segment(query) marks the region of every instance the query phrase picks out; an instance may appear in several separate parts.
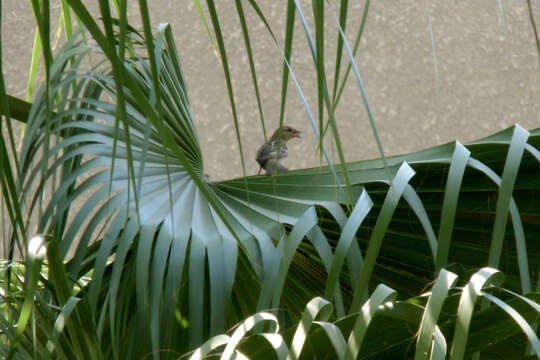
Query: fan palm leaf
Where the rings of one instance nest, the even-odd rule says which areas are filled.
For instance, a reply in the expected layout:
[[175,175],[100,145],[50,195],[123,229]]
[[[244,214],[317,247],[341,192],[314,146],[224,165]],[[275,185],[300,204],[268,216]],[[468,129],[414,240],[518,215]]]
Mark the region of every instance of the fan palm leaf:
[[[381,280],[392,285],[407,277],[419,276],[418,286],[424,286],[437,270],[449,264],[449,247],[487,254],[483,261],[459,261],[472,269],[486,260],[496,267],[502,261],[509,276],[514,276],[520,283],[508,283],[512,288],[527,292],[531,289],[529,264],[537,265],[538,259],[527,252],[522,234],[523,222],[518,215],[516,201],[508,194],[519,195],[521,190],[515,179],[523,153],[531,170],[521,168],[525,178],[538,162],[537,137],[518,126],[465,147],[457,142],[406,156],[388,158],[388,168],[393,180],[390,184],[381,161],[350,163],[348,167],[353,204],[328,167],[294,171],[275,177],[253,177],[214,183],[205,177],[183,76],[169,28],[161,25],[156,36],[156,53],[160,53],[159,84],[162,97],[160,130],[150,122],[138,93],[152,99],[152,77],[149,62],[130,48],[131,57],[124,61],[124,70],[138,90],[125,88],[126,119],[115,123],[117,86],[104,61],[89,71],[80,71],[81,60],[96,49],[72,39],[52,66],[50,94],[72,94],[57,105],[49,126],[52,134],[62,139],[48,149],[49,159],[33,157],[46,145],[42,129],[47,123],[42,104],[46,92],[41,92],[33,106],[21,158],[25,199],[29,200],[28,214],[38,206],[38,196],[30,197],[50,183],[56,188],[40,219],[38,233],[54,233],[59,242],[60,255],[68,260],[67,269],[74,278],[82,277],[92,267],[92,280],[88,288],[89,308],[96,313],[98,331],[111,330],[114,348],[122,349],[121,335],[130,322],[129,313],[117,312],[133,301],[124,291],[136,291],[136,306],[149,309],[149,331],[154,351],[162,346],[163,329],[173,329],[175,321],[169,317],[179,302],[187,311],[191,346],[200,344],[206,336],[224,331],[226,322],[246,315],[228,311],[232,296],[237,309],[264,309],[292,301],[301,310],[301,300],[282,293],[293,262],[302,247],[314,247],[329,275],[325,293],[329,298],[336,297],[341,315],[358,311],[370,288]],[[474,196],[489,194],[483,203],[494,202],[485,218],[485,224],[493,224],[493,234],[499,234],[506,217],[496,215],[507,208],[513,222],[517,253],[503,253],[499,250],[504,237],[494,236],[485,244],[440,240],[451,239],[453,230],[475,231],[459,227],[459,216],[471,203],[465,200],[458,203],[458,195],[465,199],[468,186],[463,177],[468,170],[476,178]],[[261,291],[254,305],[232,291],[238,272],[248,272],[260,283]],[[344,300],[339,287],[345,257],[351,275],[347,287],[353,296]],[[508,150],[506,164],[493,164],[490,155]],[[81,204],[68,226],[67,209],[79,199]],[[161,136],[163,127],[174,141],[175,150],[170,149]],[[175,155],[179,150],[193,170],[190,174]],[[344,228],[339,238],[332,236],[331,229]],[[47,165],[46,179],[40,179],[44,161]],[[503,177],[486,165],[496,168],[503,165]],[[59,169],[72,169],[56,179]],[[313,245],[301,243],[306,235]],[[129,137],[131,161],[126,150]],[[341,205],[354,206],[352,213]],[[354,239],[358,228],[359,247]],[[136,282],[127,288],[122,284]]]
[[[404,331],[403,323],[396,323],[391,338],[397,347],[370,345],[372,337],[391,325],[383,321],[369,325],[381,305],[399,296],[385,312],[390,317],[399,318],[419,329],[415,350],[418,357],[449,352],[457,354],[492,348],[489,337],[470,342],[470,338],[483,336],[477,328],[468,325],[472,316],[485,325],[490,315],[509,313],[538,354],[537,341],[529,329],[539,310],[520,295],[534,291],[540,260],[536,243],[539,236],[538,167],[540,160],[540,130],[528,131],[518,125],[470,144],[451,143],[410,154],[367,161],[345,163],[342,155],[340,165],[290,171],[276,176],[256,176],[213,182],[206,175],[181,63],[169,26],[162,23],[152,36],[148,18],[143,18],[144,36],[128,26],[125,17],[112,21],[105,1],[99,2],[106,25],[102,31],[79,0],[69,2],[85,28],[72,36],[48,66],[47,78],[29,110],[2,90],[3,112],[11,105],[21,105],[15,115],[28,112],[27,129],[15,169],[4,172],[1,191],[8,196],[12,219],[19,226],[12,239],[24,253],[30,233],[48,234],[47,278],[30,277],[10,285],[24,292],[24,296],[8,296],[10,313],[24,308],[18,329],[2,316],[2,327],[13,344],[2,353],[25,358],[34,348],[56,349],[60,357],[78,356],[92,349],[92,358],[173,357],[203,344],[200,355],[230,340],[220,333],[259,310],[273,310],[246,320],[258,332],[264,319],[291,327],[304,312],[305,304],[315,297],[316,308],[327,308],[332,300],[338,322],[324,322],[309,348],[317,347],[317,339],[332,334],[351,334],[346,347],[345,335],[329,337],[339,357],[373,356],[405,350],[415,335]],[[318,77],[319,127],[303,101],[315,131],[321,133],[320,150],[325,126],[336,130],[333,112],[339,98],[335,84],[331,104],[324,69],[321,38],[314,42],[302,14],[306,35],[311,43]],[[25,332],[33,291],[46,284],[35,305],[37,317],[43,319],[38,339]],[[482,291],[495,267],[507,275],[502,295]],[[470,313],[480,295],[500,307],[500,311],[482,306],[481,312]],[[290,73],[301,92],[288,61],[292,29],[284,53],[284,84]],[[283,357],[289,340],[265,335]],[[324,6],[316,4],[316,33],[322,38]],[[499,343],[509,343],[519,332],[516,326],[498,336]],[[93,333],[86,339],[76,328],[87,321]],[[292,340],[292,357],[301,354],[303,340]],[[243,335],[239,329],[233,345],[227,345],[224,352],[231,355]],[[289,22],[291,29],[298,2],[289,1]],[[234,102],[227,62],[223,61],[232,106]],[[210,0],[212,23],[219,33],[219,20]],[[41,263],[27,262],[28,271],[39,271]],[[359,72],[352,62],[359,87],[365,95]],[[341,38],[350,58],[354,57],[342,32]],[[221,39],[217,39],[222,59],[227,55]],[[449,342],[457,323],[464,328]],[[8,147],[2,139],[0,151],[7,158]],[[330,119],[324,125],[322,111],[326,107]],[[433,288],[429,296],[417,296],[428,288]],[[61,318],[70,318],[65,333]],[[472,274],[471,281],[455,285]],[[250,3],[264,21],[254,1]],[[458,321],[448,313],[457,312]],[[491,270],[476,271],[486,265]],[[244,26],[246,44],[250,41]]]

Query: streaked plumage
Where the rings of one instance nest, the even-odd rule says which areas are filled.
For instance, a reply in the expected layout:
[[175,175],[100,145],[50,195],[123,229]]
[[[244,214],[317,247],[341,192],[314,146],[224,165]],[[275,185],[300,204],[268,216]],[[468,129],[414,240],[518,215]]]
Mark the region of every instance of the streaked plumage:
[[297,130],[289,126],[283,126],[280,135],[280,129],[276,130],[268,141],[259,148],[257,152],[256,160],[262,169],[265,169],[267,175],[279,172],[285,171],[288,169],[283,165],[283,161],[288,155],[288,149],[286,143],[293,138],[300,138],[300,131]]

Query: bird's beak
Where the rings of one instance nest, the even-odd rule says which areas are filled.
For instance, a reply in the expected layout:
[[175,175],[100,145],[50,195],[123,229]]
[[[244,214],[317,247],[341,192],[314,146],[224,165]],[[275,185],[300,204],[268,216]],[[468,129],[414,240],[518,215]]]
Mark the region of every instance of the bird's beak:
[[293,134],[293,137],[300,138],[301,138],[301,132],[299,130],[295,130]]

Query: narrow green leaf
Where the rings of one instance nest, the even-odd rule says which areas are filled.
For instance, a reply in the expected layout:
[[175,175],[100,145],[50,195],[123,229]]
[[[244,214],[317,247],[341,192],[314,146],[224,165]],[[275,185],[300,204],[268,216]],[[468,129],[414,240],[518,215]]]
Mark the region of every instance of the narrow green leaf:
[[[434,339],[435,329],[442,307],[448,295],[449,290],[455,283],[457,279],[457,275],[444,269],[441,269],[428,299],[419,329],[419,333],[416,344],[415,360],[425,359],[429,359],[432,352],[431,346]],[[440,350],[435,351],[439,352]]]
[[[318,140],[322,137],[319,131],[310,108],[300,85],[293,71],[286,54],[280,47],[276,37],[272,31],[265,18],[260,10],[253,0],[250,0],[250,2],[265,25],[270,33],[275,45],[279,49],[284,60],[284,64],[294,83],[314,132]],[[341,187],[341,181],[337,174],[325,148],[323,146],[323,154],[328,165],[334,177],[335,182]],[[286,81],[285,76],[282,82],[282,105],[280,119],[280,126],[283,122],[284,106],[285,103]],[[294,14],[288,11],[287,24],[287,30],[289,29],[289,24],[293,28]],[[298,5],[295,0],[289,0],[289,4],[298,8]],[[346,184],[348,184],[348,172],[344,170],[343,175],[344,175]],[[341,149],[339,139],[335,141],[338,147],[338,151]],[[352,203],[352,194],[349,193],[350,202]],[[342,166],[346,166],[344,161],[342,158]],[[346,191],[350,192],[350,186],[348,186]],[[292,41],[292,30],[290,30],[291,41]],[[279,175],[282,176],[286,176],[287,172]],[[304,26],[307,26],[304,20],[303,22]],[[325,99],[328,97],[325,91]],[[286,36],[286,46],[287,42],[288,37]],[[335,121],[330,123],[335,125]],[[291,18],[288,17],[290,13]],[[311,39],[310,35],[308,38]],[[287,35],[289,34],[288,30]]]
[[343,31],[339,25],[339,22],[336,18],[336,22],[338,25],[338,29],[344,42],[345,47],[347,51],[349,58],[351,66],[352,65],[359,89],[360,89],[362,97],[366,110],[374,135],[378,148],[380,154],[384,164],[384,167],[387,173],[388,179],[390,179],[387,160],[384,154],[383,146],[378,133],[375,122],[367,96],[367,91],[364,84],[361,76],[356,64],[356,61],[352,52],[350,48],[349,43]]
[[109,300],[108,311],[110,326],[112,330],[112,338],[113,350],[115,346],[119,352],[120,342],[119,314],[122,312],[117,310],[117,303],[121,297],[122,291],[120,287],[122,274],[125,269],[125,261],[134,239],[138,232],[139,228],[136,217],[131,217],[117,240],[117,248],[115,254],[115,259],[112,265],[112,273],[108,285]]
[[456,142],[454,152],[450,166],[443,200],[437,252],[435,260],[435,267],[436,273],[446,266],[448,261],[448,256],[454,224],[458,199],[463,177],[470,155],[470,151],[464,147],[461,143]]
[[320,313],[320,321],[327,321],[331,313],[331,304],[323,298],[316,297],[307,304],[304,312],[299,324],[298,325],[292,340],[289,355],[286,359],[295,360],[299,358],[311,326]]
[[[332,252],[332,251],[327,239],[319,226],[315,226],[307,233],[307,237],[312,244],[316,249],[320,258],[323,262],[326,272],[330,273],[334,258]],[[339,318],[345,316],[345,311],[341,289],[337,289],[332,295],[334,300],[333,300],[336,310],[336,314]]]
[[70,320],[70,316],[76,305],[81,299],[74,297],[70,297],[63,307],[54,324],[54,331],[52,337],[47,342],[46,347],[48,351],[45,358],[49,358],[53,353],[58,342],[58,338],[63,331],[67,322]]
[[510,306],[500,299],[490,294],[485,292],[481,292],[481,295],[496,305],[507,313],[523,331],[531,345],[533,350],[537,357],[540,357],[540,341],[534,331],[524,318],[514,309]]
[[[511,219],[514,226],[514,233],[517,244],[518,258],[518,263],[520,274],[521,285],[524,292],[531,288],[531,284],[528,264],[526,246],[525,240],[523,232],[523,227],[517,206],[514,199],[511,197],[508,206]],[[468,165],[482,172],[488,177],[497,185],[501,188],[502,182],[500,177],[492,170],[484,164],[477,160],[470,157]],[[493,238],[496,236],[493,232],[492,234],[491,248],[494,246]],[[497,201],[497,206],[499,206],[499,201]]]
[[194,0],[195,6],[196,4],[197,11],[201,20],[202,21],[209,39],[213,49],[217,57],[218,51],[218,50],[213,37],[210,30],[209,26],[201,6],[199,0]]
[[320,326],[326,334],[330,341],[339,360],[345,359],[344,358],[347,345],[344,338],[342,333],[338,327],[332,323],[326,322],[320,322],[318,321],[314,323]]
[[223,335],[217,335],[211,338],[198,348],[196,350],[191,356],[188,360],[200,360],[204,359],[208,356],[210,352],[216,349],[229,343],[230,337],[227,335],[221,334]]
[[376,262],[385,234],[397,205],[409,181],[415,173],[413,169],[404,161],[392,181],[392,184],[388,190],[381,210],[378,217],[370,239],[367,252],[365,256],[365,262],[357,282],[354,293],[353,301],[349,309],[349,313],[357,312],[360,308],[360,304],[365,295],[372,272],[375,266]]
[[488,266],[494,267],[498,267],[502,250],[510,203],[512,197],[512,193],[523,154],[526,143],[530,133],[518,125],[515,125],[514,131],[505,164],[504,168],[497,200],[495,221],[493,227],[488,263]]
[[[336,122],[333,116],[332,104],[331,103],[326,82],[326,78],[319,70],[323,69],[323,64],[319,64],[316,45],[314,43],[309,26],[298,1],[294,0],[296,8],[302,23],[311,52],[314,63],[318,72],[318,88],[323,91],[318,96],[324,98],[324,102],[326,106],[329,117],[328,122],[330,123],[333,133],[335,144],[337,150],[343,177],[345,181],[345,185],[352,203],[352,196],[348,170],[347,167]],[[322,140],[324,136],[322,132],[322,125],[317,129],[314,121],[312,120],[312,116],[308,113],[312,121],[312,125],[319,141],[319,145],[322,149]],[[323,153],[329,165],[331,166],[327,156],[323,148]],[[315,42],[320,40],[316,38]],[[338,179],[338,183],[341,184]]]
[[[209,287],[210,291],[209,298],[210,309],[209,316],[209,332],[210,336],[225,332],[225,312],[228,299],[225,296],[225,275],[228,271],[226,270],[224,258],[225,254],[223,240],[220,236],[215,224],[214,219],[206,201],[199,201],[194,209],[192,225],[193,241],[203,241],[206,247],[208,263],[208,269]],[[230,289],[226,292],[230,293]]]
[[[332,94],[332,105],[333,103],[332,111],[335,111],[337,93],[340,75],[340,71],[342,62],[343,42],[342,38],[338,33],[337,40],[336,57],[334,73],[334,82]],[[341,0],[340,3],[339,21],[339,25],[343,30],[344,34],[346,32],[346,28],[348,8],[349,0]]]
[[241,26],[248,59],[249,66],[256,98],[257,104],[258,109],[265,142],[267,141],[267,133],[265,124],[263,111],[256,71],[253,56],[251,45],[251,42],[244,12],[242,2],[241,0],[235,0],[235,2],[237,13]]
[[73,29],[71,16],[71,12],[67,2],[67,0],[62,0],[61,4],[62,8],[62,12],[61,14],[64,25],[66,37],[67,38],[69,39],[73,34]]
[[27,93],[26,97],[26,101],[31,101],[33,93],[33,89],[35,82],[41,53],[42,49],[40,34],[38,28],[35,28],[34,43],[32,53],[30,68],[28,76]]
[[[287,10],[285,30],[285,34],[283,56],[284,57],[282,73],[282,83],[280,107],[279,125],[282,125],[284,121],[287,93],[290,63],[292,56],[292,49],[294,30],[294,26],[296,14],[296,8],[293,0],[288,0],[287,5]],[[255,1],[250,0],[252,4],[256,4]],[[268,25],[267,29],[271,29]],[[260,11],[258,14],[262,14]]]
[[[136,311],[136,315],[140,324],[146,324],[150,323],[150,297],[149,293],[150,279],[150,264],[152,252],[153,240],[156,229],[156,227],[143,225],[139,234],[136,255],[136,265],[135,269],[136,273],[136,302],[137,306]],[[147,328],[141,326],[136,331],[140,342],[144,343],[148,343],[147,334]],[[154,347],[158,347],[156,344]]]
[[456,326],[454,331],[454,335],[452,345],[450,352],[450,359],[455,360],[453,359],[459,360],[463,359],[466,349],[467,340],[469,335],[469,329],[477,298],[480,294],[482,289],[485,285],[494,282],[497,286],[501,281],[501,274],[495,269],[486,267],[476,272],[467,284],[463,289],[461,295],[457,313]]
[[337,289],[339,291],[339,277],[342,272],[342,267],[346,256],[349,252],[349,248],[352,242],[355,241],[355,235],[358,229],[372,207],[373,203],[367,192],[364,191],[358,200],[353,210],[343,228],[334,255],[332,265],[328,273],[328,279],[325,288],[325,297],[328,299],[332,297]]
[[[281,296],[289,268],[292,262],[295,253],[300,243],[306,235],[317,223],[317,218],[314,207],[310,207],[297,221],[288,237],[281,239],[277,252],[282,251],[281,259],[277,273],[276,281],[271,285],[273,290],[272,307],[275,308],[279,307]],[[268,283],[265,278],[264,286]]]
[[[175,310],[178,300],[180,292],[182,278],[184,277],[184,268],[187,261],[188,254],[187,250],[190,236],[193,211],[192,212],[195,192],[193,182],[189,182],[186,186],[185,190],[180,197],[175,203],[175,219],[168,217],[165,221],[162,226],[166,228],[170,226],[175,228],[171,230],[171,235],[174,231],[174,237],[170,252],[166,278],[165,283],[165,289],[162,300],[163,304],[162,309],[163,314],[172,314]],[[165,324],[161,330],[164,340],[163,346],[168,347],[172,341],[176,341],[172,335],[172,328],[175,320],[165,315],[162,319]]]
[[404,199],[405,199],[418,218],[425,232],[429,245],[434,260],[437,252],[437,241],[436,236],[426,211],[424,206],[421,200],[415,190],[409,185],[407,185],[403,194]]
[[239,343],[246,334],[258,324],[267,321],[274,325],[273,327],[274,329],[273,333],[278,334],[279,330],[279,324],[276,317],[269,313],[261,312],[247,318],[239,325],[230,338],[227,345],[224,350],[221,356],[221,359],[231,359],[233,355],[237,350],[236,349]]
[[[169,255],[171,246],[173,240],[170,233],[162,228],[157,237],[151,261],[150,278],[150,331],[152,343],[152,349],[154,353],[159,351],[161,347],[160,339],[162,335],[161,330],[161,314],[162,316],[161,306],[163,302],[163,284]],[[172,314],[168,314],[170,317]]]
[[[353,289],[355,289],[363,264],[363,259],[361,251],[357,240],[350,242],[349,250],[347,254],[347,265],[349,269],[350,278],[350,283]],[[339,225],[342,230],[343,231],[347,218],[345,213],[340,205],[335,203],[331,203],[329,204],[320,204],[323,206],[330,212]],[[336,305],[336,311],[338,314],[342,314],[341,309]],[[362,189],[362,193],[366,190]],[[344,311],[342,316],[345,315]]]
[[246,176],[246,171],[244,155],[237,112],[236,108],[234,95],[230,73],[226,50],[220,24],[213,0],[207,0],[207,3],[217,42],[220,53],[220,57],[225,77],[233,119],[234,120],[236,136],[239,149],[243,175]]
[[28,255],[26,263],[26,271],[24,285],[24,300],[18,313],[19,314],[17,323],[15,336],[10,345],[7,359],[12,359],[15,354],[16,349],[19,344],[30,319],[31,314],[33,310],[34,295],[37,291],[41,268],[42,262],[46,252],[46,248],[44,242],[44,238],[40,236],[36,236],[30,240],[28,248]]
[[364,304],[361,309],[354,326],[350,334],[345,353],[344,359],[348,360],[352,360],[356,359],[360,351],[364,337],[372,320],[376,313],[380,310],[380,306],[389,301],[393,301],[398,294],[392,289],[381,283],[374,291],[372,295]]
[[[192,228],[190,247],[189,270],[189,319],[190,325],[189,332],[190,336],[189,338],[190,346],[194,347],[199,345],[203,342],[205,305],[204,304],[207,300],[204,295],[205,281],[206,243],[203,237],[204,233],[200,234],[201,228],[199,226]],[[200,213],[203,201],[199,192],[196,192],[195,201],[193,211],[193,218],[199,217],[203,214]]]
[[[11,112],[17,112],[13,108],[10,100],[15,99],[7,95],[4,82],[2,66],[0,63],[0,110],[4,116],[0,122],[1,126],[3,126],[5,118],[7,131],[7,136],[3,135],[0,141],[0,166],[1,174],[0,183],[2,199],[0,203],[0,207],[3,217],[3,205],[5,205],[10,222],[13,228],[13,233],[15,241],[22,247],[19,239],[25,235],[25,226],[19,200],[18,190],[16,185],[17,181],[16,179],[20,177],[19,167],[17,165],[19,159],[17,155],[15,144],[15,138],[11,121]],[[10,260],[13,256],[15,245],[9,244],[10,249],[4,253],[4,256]],[[6,139],[9,139],[9,145],[6,144]],[[0,59],[2,53],[0,48]]]
[[[125,31],[125,27],[127,15],[127,10],[120,12],[120,35],[118,38],[118,51],[116,45],[117,39],[116,39],[112,25],[113,24],[110,12],[109,2],[106,0],[100,0],[99,3],[102,21],[110,51],[109,59],[111,62],[113,76],[115,80],[116,101],[115,120],[115,136],[113,137],[112,158],[112,163],[109,183],[111,187],[112,181],[114,164],[116,157],[118,133],[120,129],[120,123],[122,123],[123,134],[125,138],[127,159],[127,168],[131,175],[126,180],[128,191],[128,197],[133,196],[135,203],[135,214],[139,218],[139,200],[137,194],[136,179],[134,172],[132,148],[130,140],[129,125],[126,110],[126,100],[124,84],[124,77],[121,75],[124,68],[124,59],[126,42]],[[112,194],[112,188],[110,187],[110,191]],[[133,191],[129,190],[133,187]]]
[[447,348],[446,339],[441,331],[437,325],[434,329],[433,339],[433,343],[430,356],[429,358],[435,360],[445,360],[446,358]]
[[102,289],[101,286],[107,263],[112,250],[116,243],[117,237],[124,225],[126,220],[126,216],[125,211],[120,210],[111,223],[103,240],[101,241],[95,262],[93,275],[92,276],[92,280],[89,287],[88,299],[91,310],[95,313],[96,311],[99,295]]
[[[261,336],[271,345],[275,352],[278,359],[282,360],[286,360],[289,353],[289,351],[286,344],[284,340],[280,334],[264,333],[259,336]],[[245,359],[248,360],[248,358]]]
[[[353,55],[356,56],[356,55],[367,21],[370,4],[370,0],[366,0],[360,24],[357,33],[353,49]],[[350,72],[352,68],[351,62],[349,62],[342,81],[338,91],[337,95],[333,94],[333,104],[332,108],[334,112],[338,105],[344,90],[349,77]],[[341,19],[339,23],[343,30],[343,33],[345,33],[345,26],[341,25]],[[339,41],[343,42],[343,39],[339,33],[338,37]],[[340,19],[342,18],[340,13]]]
[[[317,75],[318,112],[319,124],[319,131],[322,133],[324,126],[323,120],[324,112],[324,96],[326,85],[326,80],[324,58],[324,1],[313,1],[312,3],[315,26],[315,52],[316,56],[315,63]],[[318,148],[322,150],[323,137],[320,136]]]

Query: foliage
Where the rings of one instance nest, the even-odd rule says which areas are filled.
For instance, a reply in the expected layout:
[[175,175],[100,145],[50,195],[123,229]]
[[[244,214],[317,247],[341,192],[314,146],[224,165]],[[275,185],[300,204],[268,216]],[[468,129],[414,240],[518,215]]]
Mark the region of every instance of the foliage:
[[[337,80],[330,95],[324,68],[324,1],[313,1],[316,34],[313,39],[299,3],[289,0],[284,54],[282,104],[284,109],[289,75],[296,85],[325,156],[323,137],[329,128],[340,153],[341,163],[269,176],[259,176],[212,182],[206,177],[181,63],[169,26],[161,23],[153,35],[145,0],[140,2],[143,34],[128,26],[124,0],[115,3],[119,19],[112,18],[107,0],[100,1],[101,28],[79,0],[62,2],[65,19],[73,12],[82,29],[71,33],[61,52],[52,57],[49,43],[42,43],[46,81],[30,105],[2,92],[2,109],[9,133],[0,140],[3,203],[12,224],[10,235],[5,238],[9,251],[3,274],[0,317],[3,356],[15,358],[177,358],[202,345],[192,356],[201,357],[225,344],[224,359],[238,350],[254,359],[268,356],[267,341],[279,357],[378,358],[392,356],[423,358],[461,358],[481,350],[485,356],[540,354],[540,344],[534,330],[540,309],[534,284],[540,264],[538,247],[540,210],[538,177],[540,130],[527,131],[518,125],[470,144],[451,143],[411,154],[387,158],[371,161],[344,163],[334,112],[351,69],[370,113],[369,104],[358,68],[351,62],[341,83]],[[318,85],[317,124],[289,65],[295,17],[302,21],[313,55]],[[216,7],[211,0],[206,1],[224,71],[235,120],[234,95]],[[48,2],[33,1],[40,39],[49,39]],[[340,33],[334,79],[340,78],[343,50],[351,60],[363,33],[363,21],[352,49]],[[236,2],[257,95],[258,87],[242,1]],[[16,151],[10,109],[17,105],[14,117],[27,121],[21,152]],[[29,243],[34,221],[45,242],[46,255],[39,255]],[[346,29],[347,1],[342,1],[338,23]],[[247,2],[264,24],[268,24],[255,1]],[[231,336],[219,334],[240,323]],[[256,334],[240,343],[249,330]]]

